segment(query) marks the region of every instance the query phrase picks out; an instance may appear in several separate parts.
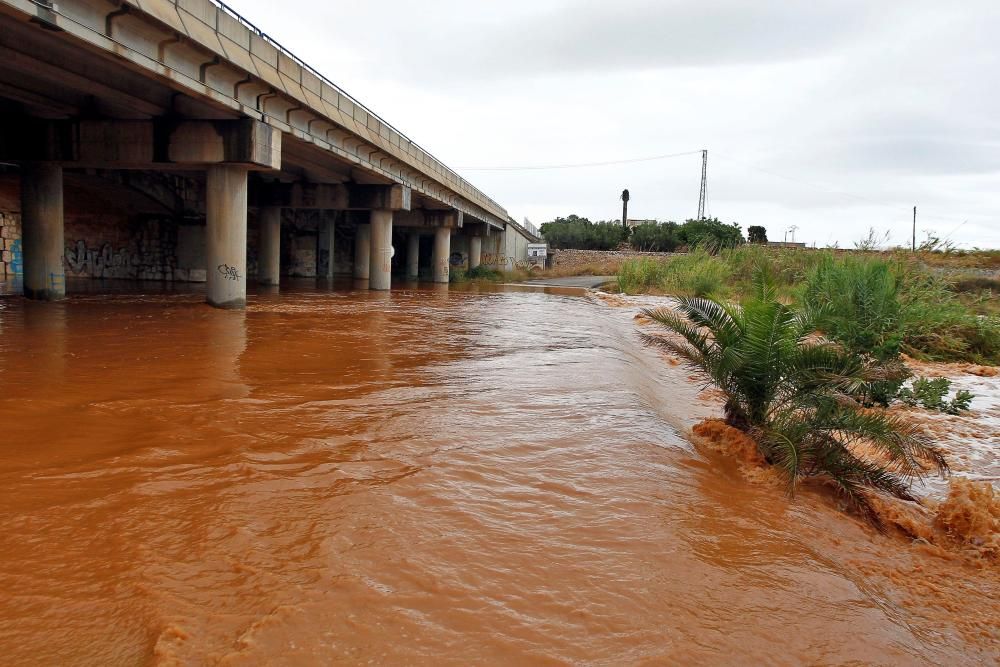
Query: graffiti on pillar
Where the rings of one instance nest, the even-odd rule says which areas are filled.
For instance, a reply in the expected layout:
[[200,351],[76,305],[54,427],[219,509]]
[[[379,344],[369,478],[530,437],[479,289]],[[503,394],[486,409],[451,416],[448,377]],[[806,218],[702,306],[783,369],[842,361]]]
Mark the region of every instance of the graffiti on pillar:
[[452,266],[461,266],[465,264],[465,257],[461,252],[455,252],[450,255],[449,260],[449,264]]
[[9,267],[11,272],[16,275],[21,275],[23,273],[22,243],[21,239],[14,239],[11,244],[10,249],[10,260]]
[[218,272],[222,275],[224,279],[229,280],[238,281],[241,277],[237,267],[226,264],[220,264],[217,268]]

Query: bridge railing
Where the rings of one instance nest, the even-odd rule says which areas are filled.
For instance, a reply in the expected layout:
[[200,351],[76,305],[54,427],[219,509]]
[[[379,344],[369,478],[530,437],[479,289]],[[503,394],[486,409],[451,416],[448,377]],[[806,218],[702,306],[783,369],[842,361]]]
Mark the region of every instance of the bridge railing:
[[[441,172],[448,174],[458,182],[481,196],[501,211],[505,210],[501,205],[453,171],[426,149],[340,87],[264,32],[234,9],[220,0],[208,0],[214,5],[237,21],[252,33],[269,43],[305,70],[318,78],[360,108],[396,133],[430,158]],[[177,0],[171,0],[173,4],[177,6]]]

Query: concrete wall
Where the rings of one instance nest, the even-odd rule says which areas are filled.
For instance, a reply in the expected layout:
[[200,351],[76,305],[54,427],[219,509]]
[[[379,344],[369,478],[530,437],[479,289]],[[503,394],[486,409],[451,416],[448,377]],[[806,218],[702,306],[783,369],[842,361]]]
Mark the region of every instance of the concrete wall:
[[516,228],[508,224],[506,227],[503,235],[504,239],[503,247],[506,258],[506,269],[511,270],[515,268],[526,268],[526,265],[528,256],[527,247],[529,240],[518,232]]

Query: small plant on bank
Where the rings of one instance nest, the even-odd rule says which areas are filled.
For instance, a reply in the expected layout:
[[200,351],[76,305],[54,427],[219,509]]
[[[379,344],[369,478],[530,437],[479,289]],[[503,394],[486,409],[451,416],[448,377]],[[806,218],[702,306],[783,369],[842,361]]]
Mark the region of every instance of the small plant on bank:
[[479,280],[500,281],[504,279],[504,275],[502,271],[485,265],[480,265],[472,269],[471,269],[466,272],[466,277],[471,280]]
[[967,390],[959,390],[949,401],[948,397],[952,383],[946,378],[931,378],[922,377],[914,380],[911,387],[904,388],[899,392],[898,397],[901,402],[912,407],[919,406],[929,410],[942,412],[953,415],[969,410],[971,402],[976,396]]
[[836,344],[814,339],[807,318],[777,300],[775,288],[766,273],[758,269],[754,276],[752,293],[739,305],[708,298],[681,298],[677,309],[645,310],[644,314],[667,329],[670,337],[644,335],[645,342],[672,352],[724,392],[726,423],[751,435],[764,459],[781,470],[793,491],[796,483],[805,477],[827,480],[845,496],[860,513],[878,525],[878,519],[865,491],[873,488],[910,501],[909,483],[930,468],[945,473],[948,467],[942,455],[915,426],[881,410],[864,409],[852,398],[870,384],[884,381],[896,371],[847,352]]

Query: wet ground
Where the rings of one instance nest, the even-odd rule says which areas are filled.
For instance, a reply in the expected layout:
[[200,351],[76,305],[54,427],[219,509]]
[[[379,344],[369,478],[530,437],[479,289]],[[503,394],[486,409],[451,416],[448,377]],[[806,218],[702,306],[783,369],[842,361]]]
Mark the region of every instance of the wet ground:
[[0,662],[13,665],[250,664],[791,664],[984,664],[1000,660],[1000,583],[995,571],[942,557],[892,535],[880,535],[817,496],[748,483],[725,460],[694,448],[686,435],[691,425],[714,410],[685,372],[639,346],[629,302],[611,303],[574,289],[402,288],[384,294],[308,284],[252,295],[247,312],[213,311],[196,291],[98,287],[56,305],[0,298],[1,421],[5,435],[0,478]]

